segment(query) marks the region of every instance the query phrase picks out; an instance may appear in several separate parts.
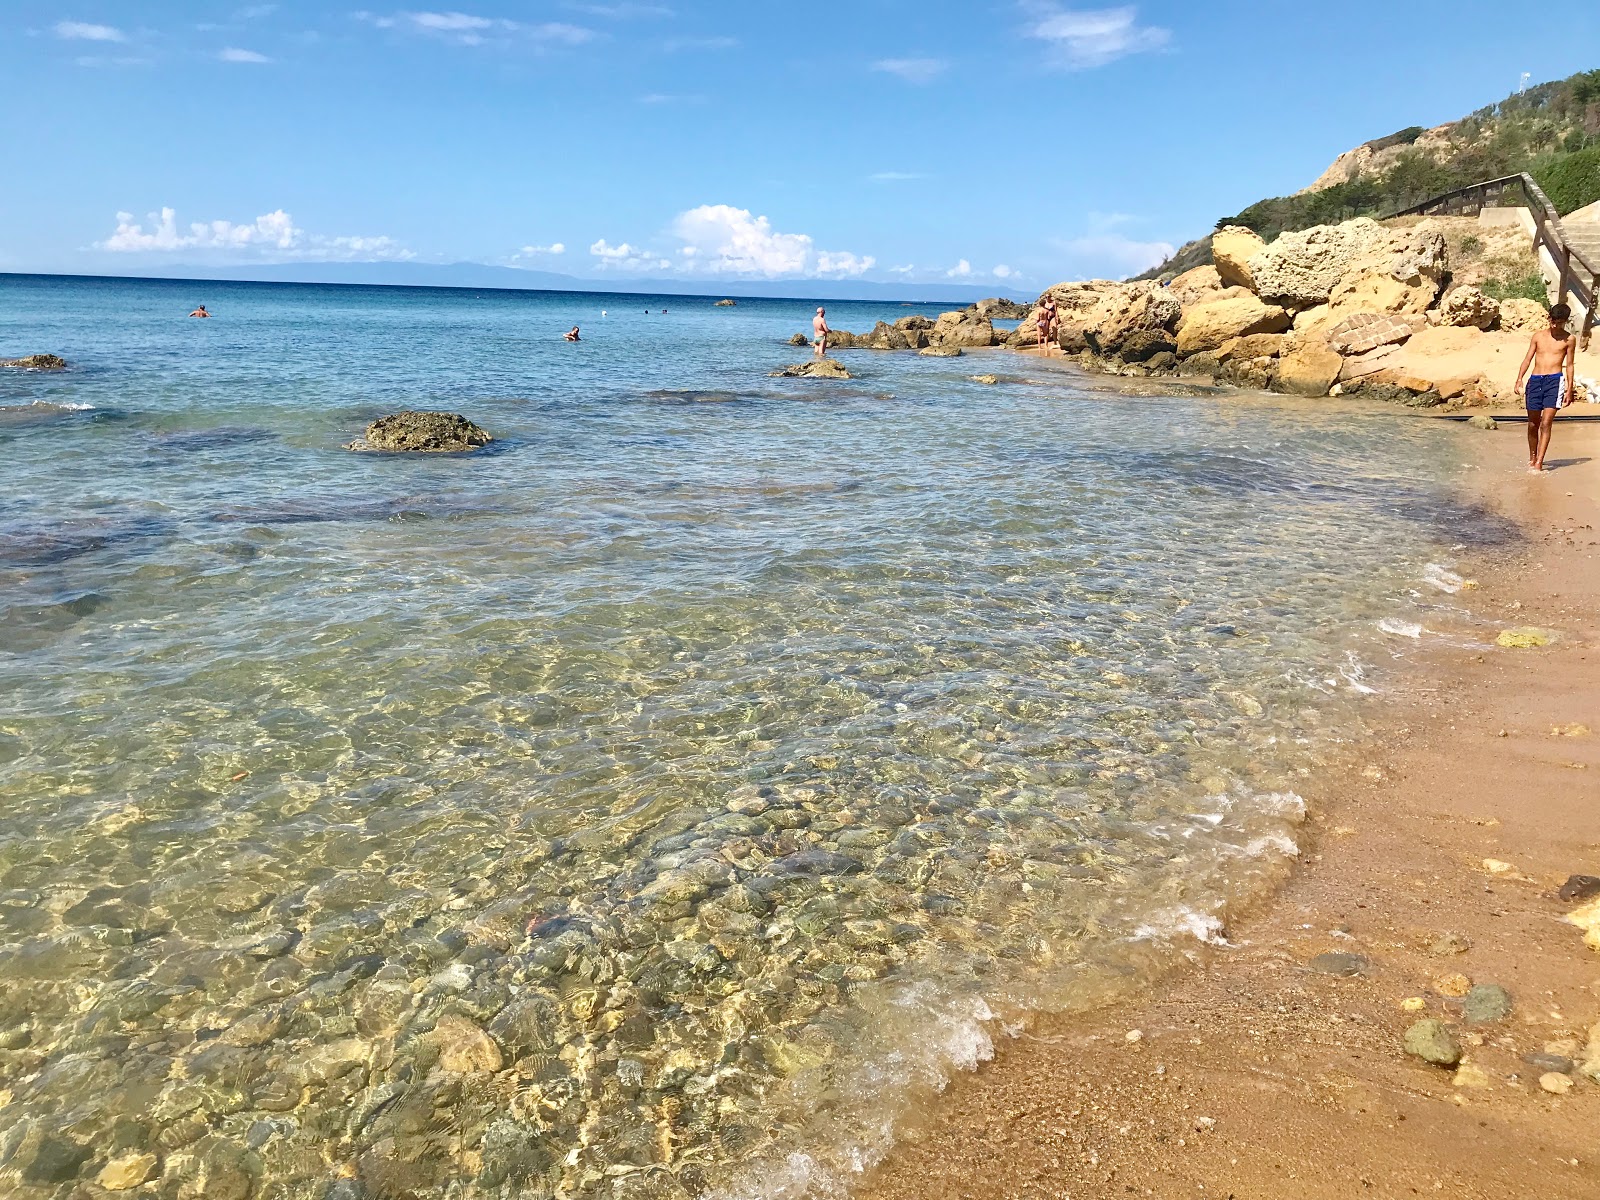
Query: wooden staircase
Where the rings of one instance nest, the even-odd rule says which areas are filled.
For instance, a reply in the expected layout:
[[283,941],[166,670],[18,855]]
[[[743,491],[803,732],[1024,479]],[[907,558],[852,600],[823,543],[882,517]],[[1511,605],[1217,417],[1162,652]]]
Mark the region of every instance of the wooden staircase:
[[1414,215],[1477,215],[1487,208],[1507,207],[1503,202],[1508,193],[1520,191],[1534,224],[1534,254],[1551,265],[1556,276],[1555,301],[1571,305],[1581,314],[1580,345],[1587,350],[1596,321],[1596,307],[1600,294],[1600,223],[1564,222],[1535,180],[1526,172],[1461,188],[1389,215],[1395,217]]

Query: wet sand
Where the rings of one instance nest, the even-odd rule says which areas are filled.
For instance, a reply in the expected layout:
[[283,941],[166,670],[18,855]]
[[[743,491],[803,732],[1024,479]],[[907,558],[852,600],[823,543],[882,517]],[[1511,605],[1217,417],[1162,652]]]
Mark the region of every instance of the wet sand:
[[[1571,873],[1600,874],[1600,426],[1558,423],[1549,476],[1527,476],[1522,426],[1483,435],[1479,465],[1464,480],[1468,495],[1526,531],[1525,549],[1463,559],[1480,586],[1456,598],[1493,627],[1539,626],[1558,635],[1546,649],[1417,647],[1416,684],[1406,697],[1381,701],[1382,740],[1352,746],[1302,789],[1313,810],[1298,871],[1282,894],[1228,930],[1230,945],[1197,952],[1197,966],[1139,1000],[1083,1016],[1047,1018],[999,1046],[994,1061],[955,1081],[857,1192],[874,1200],[1015,1197],[1229,1197],[1249,1199],[1441,1196],[1600,1198],[1600,1086],[1575,1072],[1567,1095],[1546,1093],[1528,1053],[1571,1053],[1600,1021],[1600,955],[1585,947],[1555,892]],[[1432,1015],[1461,1029],[1469,1066],[1462,1073],[1428,1065],[1401,1050],[1407,1025]],[[1516,1003],[1509,1019],[1471,1029],[1461,1026],[1455,974],[1508,988]],[[1345,978],[1310,966],[1325,952],[1361,956],[1365,972]],[[1401,1000],[1423,998],[1425,1012],[1403,1012]]]

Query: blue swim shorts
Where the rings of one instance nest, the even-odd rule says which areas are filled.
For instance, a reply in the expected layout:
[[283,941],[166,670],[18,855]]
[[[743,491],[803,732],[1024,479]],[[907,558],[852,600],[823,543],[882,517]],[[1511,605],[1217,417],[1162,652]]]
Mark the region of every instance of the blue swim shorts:
[[1526,408],[1531,413],[1559,409],[1564,381],[1563,374],[1534,375],[1527,381],[1526,396]]

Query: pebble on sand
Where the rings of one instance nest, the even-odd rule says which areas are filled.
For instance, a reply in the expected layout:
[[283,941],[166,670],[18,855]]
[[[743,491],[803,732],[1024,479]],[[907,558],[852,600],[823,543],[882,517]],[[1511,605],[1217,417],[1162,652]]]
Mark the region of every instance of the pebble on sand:
[[1425,999],[1421,997],[1409,997],[1402,1000],[1400,1003],[1401,1010],[1408,1013],[1416,1013],[1426,1010],[1427,1003]]
[[148,1153],[129,1152],[111,1160],[101,1169],[96,1178],[96,1184],[109,1191],[125,1191],[137,1187],[146,1181],[154,1171],[158,1161],[156,1155]]
[[1468,1025],[1478,1025],[1494,1023],[1509,1017],[1513,1009],[1513,1001],[1511,995],[1505,988],[1495,984],[1476,985],[1468,991],[1463,1001],[1463,1016]]
[[1465,996],[1472,989],[1472,982],[1466,975],[1458,973],[1451,973],[1437,978],[1432,982],[1433,990],[1442,996],[1458,999]]
[[1564,1095],[1571,1091],[1574,1085],[1570,1077],[1562,1073],[1551,1072],[1540,1076],[1539,1085],[1542,1090],[1553,1095]]
[[1463,1063],[1457,1068],[1452,1082],[1454,1087],[1477,1090],[1489,1088],[1492,1084],[1492,1078],[1483,1068],[1471,1063]]
[[1361,955],[1343,952],[1330,952],[1317,955],[1310,962],[1310,968],[1320,974],[1346,978],[1358,977],[1366,973],[1370,966],[1369,960]]
[[1462,1060],[1462,1048],[1452,1031],[1442,1021],[1435,1019],[1425,1019],[1416,1022],[1408,1028],[1404,1036],[1404,1047],[1407,1052],[1427,1062],[1452,1068]]
[[1548,633],[1536,628],[1505,629],[1498,635],[1496,642],[1501,648],[1518,649],[1540,648],[1550,645],[1551,638]]

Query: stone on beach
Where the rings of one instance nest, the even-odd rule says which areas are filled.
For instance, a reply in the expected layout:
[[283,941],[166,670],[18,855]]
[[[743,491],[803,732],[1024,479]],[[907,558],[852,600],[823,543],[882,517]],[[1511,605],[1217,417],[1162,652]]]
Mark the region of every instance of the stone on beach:
[[367,427],[364,438],[346,447],[353,450],[389,452],[456,453],[473,450],[489,444],[493,439],[487,432],[460,414],[408,410],[380,418]]
[[1496,637],[1496,644],[1502,648],[1515,649],[1527,649],[1547,647],[1550,643],[1550,637],[1545,631],[1534,628],[1505,629]]
[[106,1163],[96,1177],[95,1183],[109,1191],[124,1191],[137,1187],[146,1181],[153,1174],[158,1162],[156,1155],[134,1151],[120,1155]]
[[1346,978],[1358,977],[1366,973],[1370,966],[1369,960],[1362,955],[1344,952],[1330,952],[1318,955],[1310,961],[1310,968],[1320,974]]
[[919,351],[919,355],[931,357],[959,357],[964,353],[959,347],[946,345],[937,345],[925,348]]
[[1600,898],[1597,898],[1566,915],[1565,922],[1584,931],[1584,942],[1590,948],[1600,952]]
[[1531,333],[1547,327],[1548,313],[1545,307],[1536,301],[1522,297],[1516,297],[1499,302],[1499,327],[1503,332]]
[[811,344],[810,339],[803,333],[795,333],[788,341],[789,345],[797,347],[805,347]]
[[1199,352],[1216,350],[1231,339],[1258,334],[1280,333],[1289,329],[1292,323],[1286,311],[1281,307],[1264,303],[1255,296],[1215,301],[1186,310],[1177,329],[1178,352],[1185,357]]
[[1280,361],[1276,385],[1277,391],[1312,398],[1325,397],[1339,379],[1343,363],[1341,356],[1327,345],[1313,342],[1299,347]]
[[1395,316],[1368,312],[1354,313],[1341,320],[1328,330],[1326,339],[1330,347],[1345,356],[1361,355],[1385,346],[1400,344],[1410,339],[1415,331],[1410,323]]
[[1455,1067],[1461,1060],[1463,1052],[1460,1043],[1448,1026],[1438,1019],[1428,1018],[1413,1023],[1404,1034],[1404,1047],[1406,1052],[1432,1064],[1447,1067]]
[[773,377],[840,379],[848,379],[853,378],[843,364],[834,359],[823,357],[803,363],[790,365],[777,372],[772,373]]
[[1509,992],[1503,987],[1493,984],[1485,984],[1472,987],[1463,999],[1463,1017],[1468,1025],[1490,1024],[1503,1020],[1510,1015],[1513,1009],[1513,1001]]
[[1454,327],[1471,327],[1486,331],[1495,327],[1500,321],[1500,305],[1475,286],[1464,286],[1453,289],[1445,298],[1440,307],[1439,317],[1441,324]]
[[1600,896],[1600,877],[1582,874],[1575,874],[1568,877],[1556,894],[1558,899],[1565,903],[1580,903]]
[[452,1074],[467,1074],[499,1071],[504,1060],[501,1050],[487,1033],[467,1018],[453,1015],[441,1016],[427,1039],[438,1049],[438,1066],[442,1071]]
[[1258,251],[1247,263],[1256,294],[1266,302],[1299,309],[1327,302],[1336,286],[1350,273],[1355,264],[1388,242],[1387,231],[1374,220],[1363,218],[1351,222],[1282,233],[1274,242]]
[[55,354],[35,354],[14,359],[0,360],[0,367],[34,371],[58,371],[66,369],[68,365],[65,360]]

